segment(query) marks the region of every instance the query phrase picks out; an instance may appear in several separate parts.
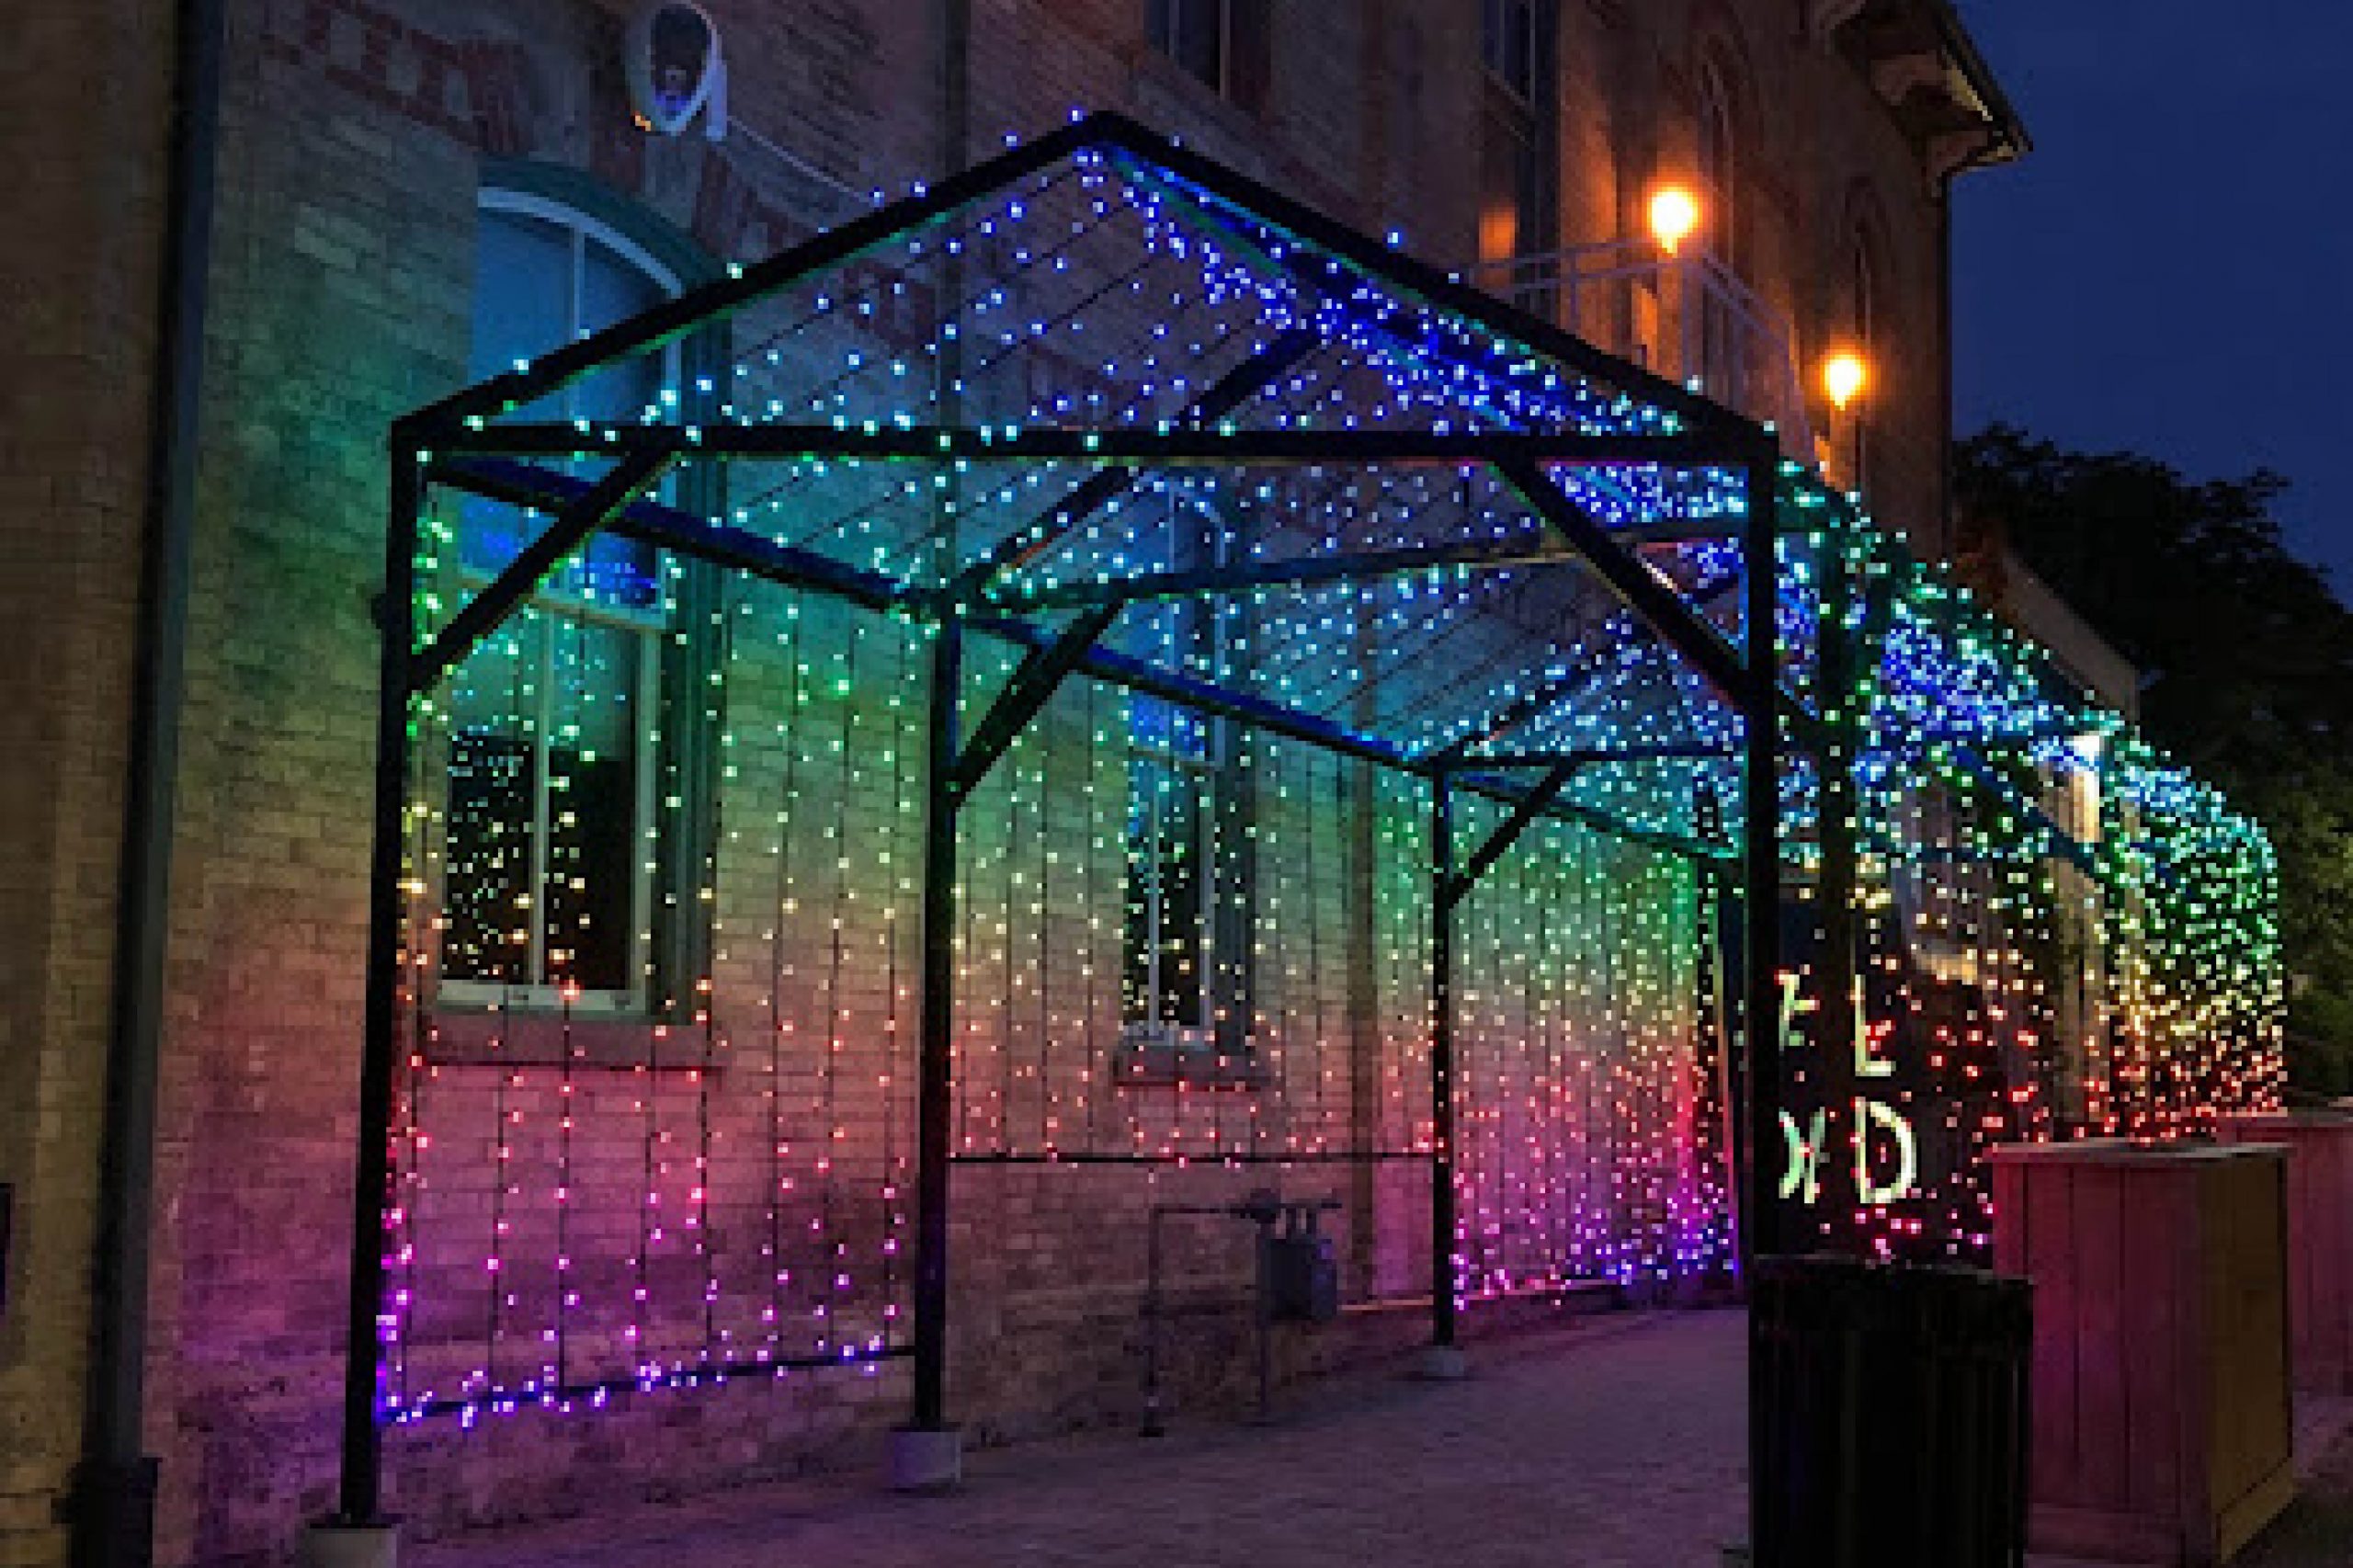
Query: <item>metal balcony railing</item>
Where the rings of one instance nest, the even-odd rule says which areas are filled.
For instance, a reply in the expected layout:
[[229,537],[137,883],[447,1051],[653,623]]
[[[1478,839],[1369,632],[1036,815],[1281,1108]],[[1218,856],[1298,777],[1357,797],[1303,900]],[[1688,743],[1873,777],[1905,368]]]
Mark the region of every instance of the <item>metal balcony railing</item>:
[[1467,274],[1480,287],[1582,337],[1696,387],[1714,400],[1777,428],[1788,455],[1811,463],[1817,456],[1790,324],[1731,268],[1700,247],[1665,256],[1650,237],[1619,239],[1475,264]]

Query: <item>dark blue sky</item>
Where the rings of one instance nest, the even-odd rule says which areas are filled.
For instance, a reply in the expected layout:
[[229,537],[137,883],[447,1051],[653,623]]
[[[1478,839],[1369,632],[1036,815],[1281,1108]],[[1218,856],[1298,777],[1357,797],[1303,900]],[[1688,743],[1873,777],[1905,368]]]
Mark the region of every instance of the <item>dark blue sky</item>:
[[2033,134],[2037,150],[2022,164],[1966,177],[1956,204],[1957,419],[1964,434],[1998,416],[2075,448],[2143,450],[2202,479],[2270,466],[2294,482],[2281,514],[2298,552],[2329,565],[2341,592],[2353,595],[2353,6],[2328,0],[1967,0],[1964,16]]

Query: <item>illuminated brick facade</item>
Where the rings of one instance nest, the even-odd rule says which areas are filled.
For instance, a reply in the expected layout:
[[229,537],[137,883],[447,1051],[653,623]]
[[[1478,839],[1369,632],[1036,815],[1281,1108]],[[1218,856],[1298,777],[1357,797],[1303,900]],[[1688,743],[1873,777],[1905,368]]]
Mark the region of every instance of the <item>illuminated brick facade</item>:
[[[384,439],[390,421],[467,380],[478,218],[486,187],[564,203],[709,267],[763,256],[938,172],[941,63],[932,6],[818,1],[715,4],[731,67],[737,136],[651,141],[630,123],[618,8],[542,0],[235,0],[229,6],[153,1222],[148,1434],[162,1461],[164,1562],[282,1560],[333,1477],[366,859]],[[15,672],[0,948],[16,979],[0,1042],[0,1180],[15,1188],[6,1316],[0,1317],[0,1564],[63,1560],[53,1508],[74,1459],[125,744],[168,49],[164,7],[32,3],[26,40],[0,72],[25,187],[13,248],[0,498],[7,665]],[[774,1292],[743,1287],[744,1233],[769,1223],[778,1096],[821,1139],[839,1138],[842,1189],[874,1193],[903,1172],[906,1084],[878,1085],[911,1003],[904,876],[915,838],[905,778],[892,760],[914,744],[913,706],[883,702],[915,660],[895,627],[744,606],[707,924],[715,1014],[649,1058],[642,1040],[582,1071],[571,1159],[616,1267],[637,1242],[644,1176],[675,1210],[705,1202],[735,1272],[721,1279],[711,1312],[759,1325]],[[1546,27],[1547,233],[1518,237],[1524,254],[1639,233],[1651,187],[1700,162],[1702,108],[1721,97],[1739,150],[1732,248],[1802,372],[1848,322],[1859,233],[1875,275],[1873,352],[1880,371],[1868,466],[1878,510],[1933,552],[1942,542],[1940,176],[1975,150],[1947,85],[1907,78],[1933,6],[1562,3]],[[1220,93],[1154,50],[1141,0],[986,0],[972,7],[972,150],[1119,106],[1372,233],[1449,267],[1472,267],[1489,215],[1472,173],[1487,152],[1480,6],[1266,0],[1261,76]],[[1370,772],[1277,749],[1265,756],[1263,925],[1286,939],[1261,961],[1267,1040],[1308,1040],[1280,1136],[1408,1150],[1423,1111],[1412,1085],[1425,995],[1406,906],[1422,873],[1419,804],[1381,799]],[[1011,912],[965,945],[1003,1005],[972,1048],[961,1138],[1089,1113],[1030,1053],[1117,1034],[1121,722],[1116,699],[1074,687],[1016,748],[969,844],[976,907]],[[961,1179],[952,1403],[972,1422],[1005,1433],[1123,1416],[1132,1406],[1145,1192],[1223,1199],[1256,1184],[1251,1173],[979,1170]],[[393,1437],[396,1506],[428,1525],[584,1505],[608,1492],[685,1488],[807,1462],[857,1462],[904,1403],[904,1369],[800,1374],[641,1402],[597,1424],[513,1417],[488,1434],[424,1422]],[[447,1248],[418,1259],[420,1361],[471,1371],[476,1339],[540,1357],[549,1278],[522,1285],[511,1313],[491,1312],[484,1237],[518,1260],[551,1256],[546,1204],[507,1210],[481,1175],[503,1138],[515,1165],[544,1171],[559,1121],[543,1062],[519,1069],[457,1052],[422,1089],[421,1225]],[[1529,1126],[1502,1094],[1473,1138],[1472,1203],[1498,1230],[1472,1249],[1495,1288],[1563,1271],[1632,1278],[1656,1254],[1721,1249],[1717,1199],[1684,1189],[1706,1136],[1690,1093],[1617,1111],[1620,1123],[1679,1151],[1670,1170],[1605,1153],[1604,1130],[1537,1177],[1476,1163],[1476,1138],[1500,1151]],[[1695,978],[1654,975],[1649,1013],[1630,1013],[1616,982],[1496,958],[1465,983],[1498,1085],[1544,1081],[1528,1042],[1609,1028],[1629,1052],[1693,1051]],[[1558,886],[1524,871],[1488,913],[1494,930],[1572,885],[1597,950],[1672,965],[1672,943],[1644,942],[1640,921],[1697,931],[1688,871],[1564,829],[1550,846]],[[1298,1190],[1333,1191],[1352,1297],[1408,1298],[1427,1278],[1419,1168],[1404,1162],[1285,1176]],[[1686,325],[1673,288],[1613,290],[1579,322],[1601,344],[1676,369]],[[1571,1190],[1650,1215],[1647,1243],[1591,1233],[1513,1254],[1511,1225]],[[648,1262],[662,1329],[701,1343],[710,1251],[688,1247]],[[893,1210],[879,1197],[827,1238],[858,1252],[878,1309],[904,1287],[882,1262]],[[1210,1230],[1176,1255],[1190,1290],[1233,1301],[1245,1267],[1233,1237]],[[1204,1318],[1178,1373],[1197,1392],[1233,1373],[1239,1320]],[[770,1072],[779,1020],[846,1071]],[[1366,1311],[1347,1332],[1362,1344],[1412,1338],[1412,1312]],[[1589,1100],[1619,1094],[1595,1051],[1577,1086]]]

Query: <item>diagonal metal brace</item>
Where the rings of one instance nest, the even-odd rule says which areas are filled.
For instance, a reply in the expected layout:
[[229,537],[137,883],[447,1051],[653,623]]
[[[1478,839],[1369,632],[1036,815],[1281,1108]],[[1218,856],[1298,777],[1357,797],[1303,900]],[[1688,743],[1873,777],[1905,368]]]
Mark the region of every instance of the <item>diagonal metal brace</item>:
[[411,663],[411,692],[421,692],[435,686],[535,591],[555,565],[649,488],[677,456],[675,443],[631,451],[577,497],[564,504],[543,531],[465,606]]
[[1079,615],[1049,643],[1033,649],[1022,661],[951,767],[949,785],[960,799],[976,789],[1008,746],[1050,700],[1063,680],[1080,665],[1121,611],[1122,605],[1116,603],[1093,608]]
[[1741,713],[1757,719],[1770,696],[1731,646],[1665,582],[1610,537],[1609,531],[1570,500],[1535,462],[1520,459],[1504,459],[1495,465],[1500,473],[1548,525],[1584,557],[1614,593],[1692,664]]
[[[1607,530],[1571,501],[1531,459],[1506,456],[1497,460],[1495,466],[1533,508],[1587,560],[1607,585],[1662,637],[1699,668],[1701,675],[1745,716],[1779,714],[1810,746],[1820,748],[1821,720],[1779,682],[1769,666],[1754,670],[1673,586],[1624,550]],[[1769,562],[1764,568],[1768,579],[1775,569]]]
[[[1002,540],[950,584],[949,600],[973,600],[1000,574],[1029,565],[1051,551],[1085,519],[1133,486],[1141,474],[1135,468],[1106,468],[1080,484],[1028,528]],[[1176,427],[1197,426],[1222,420],[1256,397],[1314,350],[1321,341],[1315,334],[1299,328],[1282,334],[1223,374],[1172,421]]]
[[2045,838],[2051,848],[2082,873],[2105,886],[2111,884],[2109,868],[2103,866],[2097,848],[2074,837],[2051,816],[2041,803],[2024,792],[1972,746],[1958,745],[1950,748],[1972,773],[2029,827]]
[[[1472,760],[1473,750],[1493,744],[1565,701],[1584,699],[1608,680],[1614,672],[1608,666],[1586,662],[1568,670],[1561,676],[1518,697],[1475,729],[1425,758],[1432,766]],[[1696,610],[1710,608],[1740,584],[1738,575],[1728,575],[1693,594],[1688,601]]]
[[1563,761],[1547,771],[1543,778],[1516,803],[1509,816],[1482,843],[1462,869],[1442,870],[1438,896],[1449,906],[1460,903],[1483,877],[1538,819],[1546,814],[1585,765],[1579,760]]

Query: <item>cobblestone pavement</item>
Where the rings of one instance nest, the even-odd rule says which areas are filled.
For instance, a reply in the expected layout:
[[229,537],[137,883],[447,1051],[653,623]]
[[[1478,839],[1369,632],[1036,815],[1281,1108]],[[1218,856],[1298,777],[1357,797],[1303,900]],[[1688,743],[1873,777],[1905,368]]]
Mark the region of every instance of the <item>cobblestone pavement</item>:
[[[1720,1548],[1744,1528],[1743,1319],[1734,1312],[1600,1316],[1564,1329],[1473,1349],[1474,1377],[1451,1385],[1372,1373],[1302,1395],[1271,1427],[1200,1416],[1156,1441],[1112,1433],[967,1455],[967,1485],[954,1496],[908,1499],[881,1490],[872,1471],[712,1494],[686,1503],[415,1546],[403,1558],[415,1568],[1311,1568],[1344,1564],[1455,1562],[1507,1568],[1717,1568]],[[2294,1508],[2239,1561],[2238,1568],[2345,1568],[2353,1562],[2353,1401],[2304,1412],[2306,1485]],[[2075,1568],[2040,1558],[2033,1568]]]

